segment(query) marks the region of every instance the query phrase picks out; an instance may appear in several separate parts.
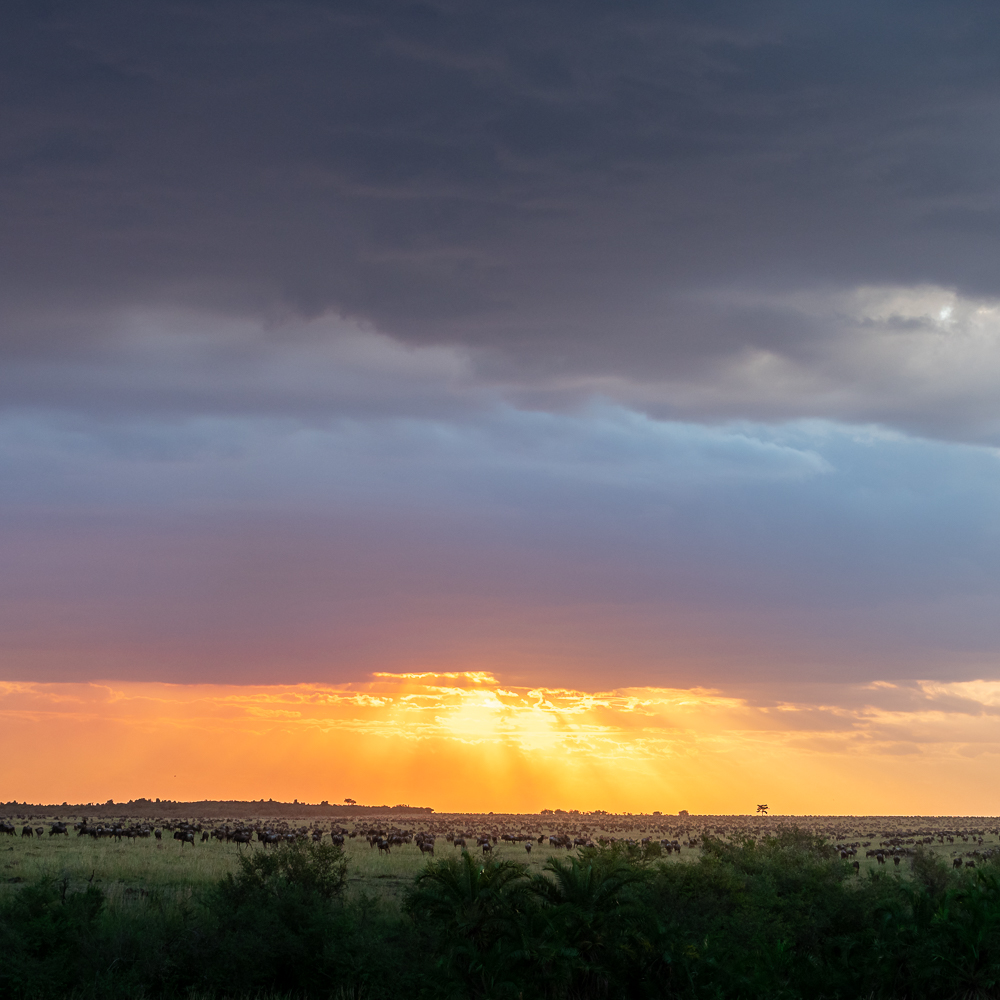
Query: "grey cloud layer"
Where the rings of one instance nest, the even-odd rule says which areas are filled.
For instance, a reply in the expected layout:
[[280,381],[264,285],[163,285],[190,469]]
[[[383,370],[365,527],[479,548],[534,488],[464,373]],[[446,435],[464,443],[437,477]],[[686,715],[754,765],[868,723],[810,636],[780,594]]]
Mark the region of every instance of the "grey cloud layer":
[[[978,301],[1000,298],[997,163],[998,14],[982,4],[677,4],[666,10],[648,4],[133,3],[7,5],[1,44],[5,127],[0,136],[0,283],[6,302],[1,349],[7,361],[52,363],[55,392],[74,363],[89,364],[121,308],[194,308],[265,320],[279,351],[302,316],[338,313],[404,341],[479,349],[478,375],[545,396],[567,385],[621,379],[620,394],[663,412],[709,417],[819,415],[897,423],[926,433],[995,437],[993,412],[972,414],[911,385],[905,346],[890,394],[858,377],[869,346],[822,305],[859,287],[938,287]],[[760,357],[797,368],[798,391],[772,372],[749,376],[749,390],[732,386],[733,371]],[[53,310],[98,319],[49,322]]]

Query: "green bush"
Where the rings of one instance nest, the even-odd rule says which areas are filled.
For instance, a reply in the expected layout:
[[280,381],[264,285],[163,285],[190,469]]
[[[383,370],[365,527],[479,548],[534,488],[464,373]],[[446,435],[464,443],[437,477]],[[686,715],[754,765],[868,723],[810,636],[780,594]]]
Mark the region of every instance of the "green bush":
[[0,898],[0,996],[7,998],[231,998],[268,995],[363,1000],[497,998],[552,1000],[758,1000],[946,1000],[1000,998],[1000,869],[991,863],[952,871],[930,855],[916,854],[908,867],[858,877],[825,843],[796,831],[763,841],[707,842],[698,862],[666,863],[638,845],[613,844],[550,860],[541,875],[530,876],[524,865],[463,854],[429,863],[414,880],[401,911],[363,895],[345,898],[346,868],[342,852],[331,845],[300,844],[244,855],[236,872],[202,895],[165,901],[153,894],[112,906],[98,887],[48,879],[18,887]]
[[242,989],[249,992],[263,984],[281,990],[312,990],[327,984],[330,966],[336,962],[337,940],[343,936],[344,910],[335,903],[345,887],[347,866],[340,846],[299,842],[241,855],[238,872],[227,874],[205,900],[208,911],[208,929],[201,944],[205,969],[202,985],[217,989]]
[[436,971],[450,980],[461,981],[475,993],[491,996],[518,994],[517,982],[523,977],[519,967],[528,959],[524,938],[537,905],[530,888],[526,866],[505,860],[477,859],[464,849],[461,854],[429,863],[417,877],[405,900],[405,911],[433,950]]
[[346,886],[347,864],[342,848],[333,844],[300,842],[268,850],[248,851],[238,858],[239,869],[236,874],[228,873],[221,881],[219,888],[220,896],[233,905],[239,906],[247,901],[279,900],[290,896],[312,896],[327,902],[340,895]]
[[99,932],[100,920],[104,906],[104,895],[98,888],[88,885],[83,892],[69,892],[67,881],[44,880],[24,887],[16,895],[5,900],[0,920],[0,993],[7,995],[54,992],[71,989],[81,974],[91,978],[92,972],[88,960]]

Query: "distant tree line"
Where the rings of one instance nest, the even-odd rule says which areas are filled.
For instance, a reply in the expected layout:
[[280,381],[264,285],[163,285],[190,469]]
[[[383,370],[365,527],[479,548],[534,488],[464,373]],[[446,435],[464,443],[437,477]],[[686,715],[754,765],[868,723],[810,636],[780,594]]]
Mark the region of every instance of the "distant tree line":
[[39,817],[44,818],[88,815],[96,812],[123,817],[149,817],[153,815],[177,819],[190,819],[231,815],[241,817],[266,815],[288,817],[353,817],[377,814],[411,814],[425,816],[435,813],[432,807],[401,805],[360,805],[350,799],[332,805],[327,801],[316,803],[287,802],[276,800],[203,800],[191,801],[138,798],[124,802],[107,801],[102,803],[43,805],[13,802],[0,803],[0,810],[19,818]]

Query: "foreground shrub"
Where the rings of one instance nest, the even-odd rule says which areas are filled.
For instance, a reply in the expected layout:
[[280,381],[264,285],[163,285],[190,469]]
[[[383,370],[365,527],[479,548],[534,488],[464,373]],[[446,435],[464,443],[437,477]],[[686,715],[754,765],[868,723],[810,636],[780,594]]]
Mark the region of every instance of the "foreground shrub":
[[239,871],[226,875],[205,899],[210,919],[203,937],[201,962],[206,967],[205,987],[250,990],[263,984],[279,990],[312,990],[326,985],[338,938],[342,936],[345,914],[336,901],[345,888],[347,867],[342,848],[334,845],[299,842],[267,850],[249,851],[239,858]]
[[544,905],[544,927],[537,951],[548,980],[566,994],[579,997],[613,995],[622,990],[632,992],[638,983],[649,979],[657,960],[656,948],[657,922],[649,892],[652,872],[647,863],[651,855],[615,845],[606,848],[584,849],[579,856],[548,860],[544,874],[535,878],[533,888]]
[[98,889],[89,885],[84,892],[68,892],[68,881],[45,880],[26,886],[13,896],[6,899],[0,913],[0,994],[16,996],[33,992],[52,993],[71,990],[81,975],[91,978],[93,974],[86,956],[92,955],[100,930],[100,919],[104,905],[104,894]]
[[225,875],[218,888],[221,897],[234,905],[241,905],[247,901],[267,899],[278,900],[294,895],[301,898],[304,894],[328,902],[342,893],[346,884],[347,864],[342,847],[333,844],[297,842],[280,846],[271,850],[247,851],[238,857],[239,871]]
[[542,874],[531,875],[523,864],[463,854],[431,862],[414,880],[402,910],[365,895],[346,897],[346,866],[340,848],[303,844],[246,854],[235,871],[210,890],[187,898],[137,894],[111,906],[99,888],[48,879],[0,895],[0,996],[7,998],[228,998],[275,995],[362,1000],[461,1000],[467,998],[562,1000],[757,1000],[943,1000],[1000,998],[1000,869],[989,863],[953,871],[931,855],[915,854],[909,867],[859,876],[821,841],[794,832],[762,841],[708,842],[695,863],[668,863],[636,845],[612,844],[549,860]]
[[506,860],[477,859],[464,849],[460,856],[430,862],[418,876],[405,901],[405,910],[433,949],[440,975],[464,981],[472,990],[492,996],[518,992],[517,983],[524,977],[521,967],[529,956],[524,939],[531,926],[537,905],[530,890],[526,866]]

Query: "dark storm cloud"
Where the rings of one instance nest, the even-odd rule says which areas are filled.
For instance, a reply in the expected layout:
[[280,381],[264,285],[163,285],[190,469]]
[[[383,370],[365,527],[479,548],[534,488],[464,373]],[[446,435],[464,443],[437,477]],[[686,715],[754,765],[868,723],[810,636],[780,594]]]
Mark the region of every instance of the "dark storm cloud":
[[[108,317],[125,306],[189,308],[260,319],[278,343],[303,326],[287,320],[330,312],[354,318],[404,341],[485,348],[480,375],[548,392],[563,377],[669,378],[668,391],[632,398],[667,415],[784,417],[815,413],[846,419],[886,419],[930,433],[991,434],[992,413],[971,422],[947,400],[929,400],[901,381],[891,406],[876,387],[820,404],[807,388],[783,397],[766,379],[753,394],[706,391],[747,352],[763,352],[833,386],[852,385],[856,321],[786,300],[792,294],[824,295],[864,286],[939,286],[984,299],[1000,296],[997,163],[1000,13],[986,4],[654,4],[126,3],[8,5],[0,38],[4,128],[0,134],[0,282],[6,300],[2,349],[8,361],[73,362],[107,334]],[[746,291],[771,298],[747,304]]]

